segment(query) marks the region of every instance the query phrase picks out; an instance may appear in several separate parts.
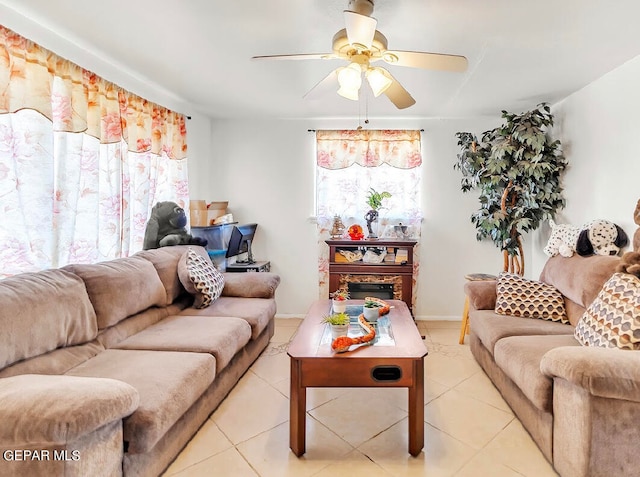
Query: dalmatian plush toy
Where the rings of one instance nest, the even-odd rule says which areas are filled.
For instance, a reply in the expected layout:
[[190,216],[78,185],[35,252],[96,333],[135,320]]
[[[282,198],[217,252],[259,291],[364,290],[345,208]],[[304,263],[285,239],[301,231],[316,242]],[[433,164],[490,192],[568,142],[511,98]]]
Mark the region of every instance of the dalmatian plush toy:
[[611,222],[602,219],[592,221],[580,227],[564,224],[557,224],[552,220],[548,221],[551,228],[551,235],[547,244],[544,249],[545,254],[551,257],[559,254],[564,257],[570,257],[577,253],[582,256],[597,255],[617,255],[622,247],[628,245],[628,238],[625,232],[617,225]]

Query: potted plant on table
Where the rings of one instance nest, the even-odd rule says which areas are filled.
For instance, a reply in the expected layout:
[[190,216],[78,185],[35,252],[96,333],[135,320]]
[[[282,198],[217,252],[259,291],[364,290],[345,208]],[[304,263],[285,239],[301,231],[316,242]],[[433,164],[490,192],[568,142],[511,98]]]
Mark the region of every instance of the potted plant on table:
[[344,288],[340,288],[331,294],[332,300],[332,309],[334,313],[341,313],[346,311],[347,301],[349,298],[349,294],[348,290]]
[[456,133],[461,151],[453,168],[462,172],[461,188],[464,193],[479,188],[480,209],[472,215],[471,220],[477,231],[477,241],[488,237],[503,251],[505,271],[524,275],[524,259],[521,234],[538,228],[542,221],[553,218],[558,210],[564,207],[565,201],[562,194],[561,175],[568,165],[560,149],[560,140],[551,140],[546,130],[553,125],[553,116],[548,105],[542,103],[534,110],[518,115],[502,111],[503,125],[484,133],[480,142],[473,133],[465,132]]
[[377,233],[373,231],[373,227],[372,224],[378,220],[379,214],[378,210],[382,208],[384,198],[385,199],[393,196],[387,191],[379,192],[372,188],[371,187],[367,196],[367,203],[370,209],[364,217],[367,223],[368,232],[369,232],[368,238],[377,238]]
[[349,317],[344,311],[339,313],[334,313],[323,318],[322,322],[330,325],[332,336],[332,340],[340,336],[345,336],[348,334],[349,322]]
[[375,301],[371,300],[365,300],[363,307],[363,311],[364,317],[368,322],[377,322],[379,315],[379,309],[381,306],[381,304]]

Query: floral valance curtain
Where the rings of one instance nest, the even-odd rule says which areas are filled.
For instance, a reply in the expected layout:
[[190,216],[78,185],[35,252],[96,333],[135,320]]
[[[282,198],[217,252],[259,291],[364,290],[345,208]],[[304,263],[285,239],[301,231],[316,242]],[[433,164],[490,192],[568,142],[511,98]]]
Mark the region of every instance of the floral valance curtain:
[[373,167],[385,164],[398,168],[409,169],[419,166],[422,162],[420,131],[416,130],[320,130],[316,132],[317,154],[317,166],[327,169],[341,169],[357,164],[366,167]]
[[107,81],[0,25],[0,113],[11,113],[24,109],[36,110],[53,122],[54,132],[83,132],[98,139],[102,144],[112,144],[123,140],[131,152],[150,152],[157,154],[164,152],[170,159],[183,159],[186,155],[186,138],[185,117],[135,95]]

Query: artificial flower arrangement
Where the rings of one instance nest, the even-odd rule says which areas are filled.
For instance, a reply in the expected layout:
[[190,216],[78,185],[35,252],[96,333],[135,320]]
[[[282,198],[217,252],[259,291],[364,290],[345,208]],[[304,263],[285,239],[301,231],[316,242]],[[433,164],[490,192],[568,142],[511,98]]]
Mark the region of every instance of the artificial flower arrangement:
[[335,291],[331,296],[333,300],[339,301],[343,301],[348,300],[350,296],[348,290],[343,288]]

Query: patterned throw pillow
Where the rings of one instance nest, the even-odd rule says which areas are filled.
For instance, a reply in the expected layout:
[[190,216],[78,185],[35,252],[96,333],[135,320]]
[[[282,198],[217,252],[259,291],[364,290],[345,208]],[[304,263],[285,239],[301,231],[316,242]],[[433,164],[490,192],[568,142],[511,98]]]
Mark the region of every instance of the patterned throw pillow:
[[208,307],[221,295],[224,285],[224,276],[215,268],[210,260],[196,253],[193,249],[189,248],[181,258],[178,264],[178,275],[182,284],[189,293],[195,296],[194,307],[198,309]]
[[606,347],[611,348],[615,347],[630,350],[640,350],[640,280],[635,276],[624,273],[615,273],[603,286],[599,294],[589,306],[577,324],[574,335],[579,342],[585,346]]
[[535,318],[568,324],[569,320],[566,315],[563,295],[552,286],[542,282],[526,279],[517,274],[501,273],[497,281],[497,296],[495,310],[498,314],[529,318]]

